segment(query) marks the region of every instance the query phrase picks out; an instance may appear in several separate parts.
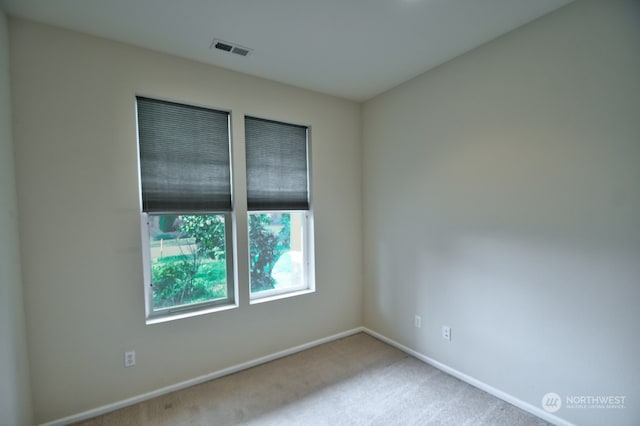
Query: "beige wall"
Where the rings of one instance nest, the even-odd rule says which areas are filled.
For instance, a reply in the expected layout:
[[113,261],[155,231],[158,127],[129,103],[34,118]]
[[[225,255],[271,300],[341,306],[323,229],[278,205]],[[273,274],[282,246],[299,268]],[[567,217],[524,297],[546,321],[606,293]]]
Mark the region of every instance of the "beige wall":
[[32,419],[26,339],[20,264],[20,247],[18,235],[18,221],[14,166],[14,155],[11,127],[8,25],[4,14],[0,9],[0,222],[2,229],[0,239],[0,426],[29,425]]
[[[537,407],[546,392],[568,395],[627,395],[625,409],[560,409],[559,416],[581,425],[632,425],[640,418],[640,354],[638,309],[640,292],[640,1],[579,1],[431,71],[366,103],[363,112],[365,289],[365,325],[432,358]],[[452,342],[440,338],[442,324],[452,327]],[[422,329],[413,328],[414,314],[422,315]]]
[[[10,28],[17,183],[21,220],[20,232],[24,250],[24,280],[36,421],[47,421],[147,392],[359,326],[362,322],[360,106],[355,103],[117,43],[12,18]],[[238,228],[240,309],[149,326],[145,326],[137,179],[137,165],[134,97],[137,93],[231,110]],[[316,294],[249,306],[243,156],[243,117],[243,113],[312,126],[312,174],[316,235]],[[123,352],[129,348],[137,351],[137,366],[123,369]]]
[[[624,410],[562,409],[558,416],[580,424],[632,424],[640,415],[638,378],[640,277],[640,144],[640,78],[640,8],[637,1],[579,1],[471,52],[365,103],[361,114],[357,104],[177,58],[17,19],[10,22],[14,138],[24,285],[30,364],[36,421],[43,422],[134,396],[361,325],[365,325],[430,357],[537,407],[546,391],[567,395],[626,395],[628,403]],[[242,117],[244,113],[312,125],[317,292],[313,295],[248,306],[247,258],[239,257],[240,309],[150,326],[145,326],[138,213],[134,97],[137,93],[232,110],[240,253],[246,252]],[[2,54],[0,72],[0,222],[8,224],[0,241],[2,282],[0,300],[0,377],[0,407],[16,425],[29,423],[30,409],[21,299],[8,93],[7,56]],[[137,350],[138,366],[124,370],[122,356],[125,349]],[[452,342],[439,338],[441,325],[452,326]],[[422,315],[422,329],[413,328],[413,314]],[[8,42],[0,20],[0,47]],[[365,287],[362,283],[362,240],[364,244]]]

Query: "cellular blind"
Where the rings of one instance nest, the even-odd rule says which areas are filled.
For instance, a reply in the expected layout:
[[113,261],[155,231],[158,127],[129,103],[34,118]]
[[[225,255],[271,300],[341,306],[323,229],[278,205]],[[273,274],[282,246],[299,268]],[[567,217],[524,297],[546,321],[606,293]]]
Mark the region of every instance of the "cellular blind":
[[250,117],[245,117],[246,165],[248,210],[252,211],[265,210],[309,210],[308,182],[307,127]]
[[150,213],[173,212],[198,212],[231,211],[229,113],[210,109],[141,97],[137,97],[138,128],[143,211]]

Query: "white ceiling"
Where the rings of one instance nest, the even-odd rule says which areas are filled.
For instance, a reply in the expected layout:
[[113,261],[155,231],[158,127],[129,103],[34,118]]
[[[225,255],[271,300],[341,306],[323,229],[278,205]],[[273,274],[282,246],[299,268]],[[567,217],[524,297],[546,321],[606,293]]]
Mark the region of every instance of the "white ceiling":
[[[573,0],[0,0],[0,7],[10,15],[23,17],[160,51],[289,84],[358,101],[368,99],[457,56],[566,4]],[[209,49],[214,37],[254,49],[250,56],[244,57]]]

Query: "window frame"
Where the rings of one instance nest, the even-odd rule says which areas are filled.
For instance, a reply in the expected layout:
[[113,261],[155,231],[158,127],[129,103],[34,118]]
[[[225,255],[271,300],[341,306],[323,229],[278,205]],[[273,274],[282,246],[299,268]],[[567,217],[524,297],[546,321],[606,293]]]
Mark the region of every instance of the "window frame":
[[[246,119],[250,118],[306,128],[306,157],[308,209],[304,210],[287,209],[275,210],[251,210],[247,209],[245,217],[247,221],[247,236],[246,240],[247,244],[248,288],[250,305],[268,302],[308,294],[316,293],[315,266],[315,237],[313,193],[312,140],[312,125],[293,122],[260,115],[245,113],[243,119],[246,127]],[[298,289],[266,290],[254,294],[251,290],[250,239],[249,226],[249,215],[253,213],[277,212],[304,212],[303,231],[303,243],[307,253],[303,260],[306,267],[305,272],[306,286]],[[246,136],[244,140],[245,148],[245,176],[246,174]]]
[[[136,93],[134,97],[134,112],[136,131],[136,140],[138,188],[142,249],[143,279],[145,308],[145,321],[147,325],[187,318],[225,310],[234,309],[239,306],[238,291],[237,266],[235,260],[237,255],[236,236],[237,229],[234,196],[234,167],[233,146],[232,111],[228,109],[215,107],[187,101],[170,99],[158,96]],[[227,211],[191,211],[187,209],[178,211],[145,212],[143,207],[142,177],[138,101],[139,97],[165,102],[179,104],[190,107],[209,109],[218,112],[223,112],[227,114],[227,126],[228,138],[231,209]],[[227,298],[177,306],[153,311],[152,269],[149,215],[163,215],[163,214],[186,215],[224,215],[225,225],[225,256],[227,276]]]
[[[234,253],[233,247],[234,237],[233,213],[224,211],[214,211],[210,212],[185,212],[141,213],[142,242],[144,273],[145,309],[147,324],[169,321],[237,307]],[[151,246],[150,242],[151,230],[149,216],[170,215],[220,215],[224,216],[225,232],[225,256],[227,287],[227,297],[225,298],[193,303],[158,309],[154,309],[153,300],[153,292]]]

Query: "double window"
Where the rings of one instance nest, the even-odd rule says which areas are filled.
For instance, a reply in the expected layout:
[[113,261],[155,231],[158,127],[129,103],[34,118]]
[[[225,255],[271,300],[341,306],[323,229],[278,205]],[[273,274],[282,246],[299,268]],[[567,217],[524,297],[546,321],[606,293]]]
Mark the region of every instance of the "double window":
[[[236,213],[233,208],[230,130],[230,116],[228,112],[141,97],[137,97],[137,113],[143,241],[143,252],[147,322],[154,322],[236,306],[238,286],[234,282],[234,265],[233,225]],[[311,225],[309,202],[308,131],[306,127],[248,117],[245,116],[247,188],[248,255],[250,274],[246,278],[252,302],[313,291]]]

